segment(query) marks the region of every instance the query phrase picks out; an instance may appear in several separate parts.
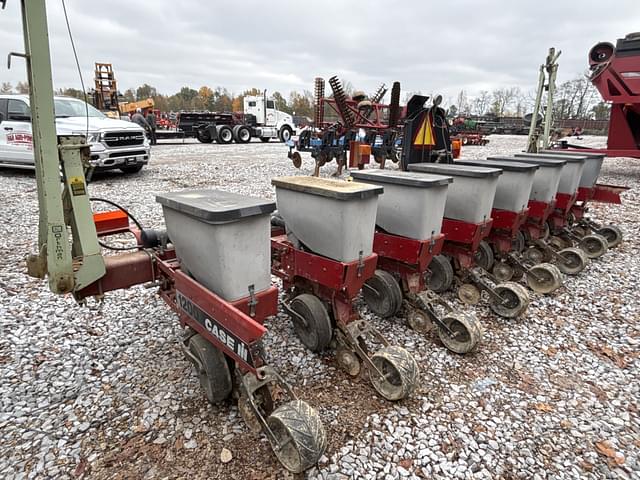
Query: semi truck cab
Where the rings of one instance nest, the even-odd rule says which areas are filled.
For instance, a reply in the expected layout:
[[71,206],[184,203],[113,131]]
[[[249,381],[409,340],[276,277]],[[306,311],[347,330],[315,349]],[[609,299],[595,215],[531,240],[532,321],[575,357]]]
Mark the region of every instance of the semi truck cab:
[[289,141],[295,132],[293,118],[290,114],[278,110],[274,99],[267,97],[266,93],[260,96],[245,96],[243,108],[245,115],[253,115],[256,119],[256,135],[263,141],[268,141],[272,138],[277,138],[284,142]]

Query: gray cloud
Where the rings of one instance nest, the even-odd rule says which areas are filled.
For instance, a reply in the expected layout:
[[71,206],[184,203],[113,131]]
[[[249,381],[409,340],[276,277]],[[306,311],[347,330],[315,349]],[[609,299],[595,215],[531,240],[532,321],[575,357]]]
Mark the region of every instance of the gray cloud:
[[[313,77],[338,75],[367,91],[373,91],[382,82],[402,81],[403,91],[437,92],[452,98],[463,88],[472,96],[480,90],[517,85],[526,90],[535,87],[537,68],[551,45],[561,50],[559,81],[570,79],[586,71],[588,50],[598,41],[611,41],[640,28],[640,5],[637,0],[562,2],[555,1],[451,0],[447,2],[411,1],[296,1],[264,2],[252,0],[230,2],[186,0],[179,2],[165,0],[123,1],[66,0],[86,84],[92,83],[94,61],[112,62],[121,90],[149,83],[164,93],[173,93],[183,86],[224,86],[235,92],[252,87],[287,92],[312,88]],[[59,1],[47,1],[55,87],[80,87]],[[9,0],[5,11],[0,11],[0,42],[5,52],[23,50],[18,0]],[[18,82],[26,77],[23,61],[16,61],[12,69],[0,68],[0,81]]]

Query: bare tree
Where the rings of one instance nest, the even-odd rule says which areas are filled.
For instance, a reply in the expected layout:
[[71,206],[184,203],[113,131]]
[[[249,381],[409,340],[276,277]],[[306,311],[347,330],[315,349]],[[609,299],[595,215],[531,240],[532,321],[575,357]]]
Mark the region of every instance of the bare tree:
[[490,92],[483,90],[479,94],[473,101],[473,112],[477,115],[482,115],[486,114],[489,108],[491,100]]
[[18,82],[15,88],[18,94],[28,94],[30,90],[29,88],[29,84],[26,82]]
[[2,82],[1,86],[0,87],[0,93],[4,94],[11,93],[13,89],[11,83],[7,82]]
[[503,116],[515,98],[518,91],[518,87],[507,88],[495,89],[492,93],[492,101],[493,101],[491,110],[493,114],[499,117]]
[[456,103],[457,111],[458,115],[469,115],[471,112],[471,110],[466,92],[462,89],[458,94]]

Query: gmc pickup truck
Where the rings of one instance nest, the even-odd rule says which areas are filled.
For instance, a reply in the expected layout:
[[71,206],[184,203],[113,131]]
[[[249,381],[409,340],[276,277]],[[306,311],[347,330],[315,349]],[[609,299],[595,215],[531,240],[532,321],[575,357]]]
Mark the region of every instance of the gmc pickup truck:
[[[57,135],[87,135],[87,106],[89,124],[87,141],[90,145],[90,163],[98,170],[106,170],[119,169],[126,173],[135,173],[140,171],[150,158],[150,147],[143,128],[131,122],[109,118],[93,107],[78,99],[55,96],[54,101]],[[34,169],[31,118],[28,95],[0,95],[0,166],[29,169]]]

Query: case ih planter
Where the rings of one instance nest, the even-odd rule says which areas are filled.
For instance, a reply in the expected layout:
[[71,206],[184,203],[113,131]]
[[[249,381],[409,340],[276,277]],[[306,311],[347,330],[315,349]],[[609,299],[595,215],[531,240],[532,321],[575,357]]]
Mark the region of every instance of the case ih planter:
[[551,236],[548,241],[559,249],[576,245],[584,251],[588,258],[597,258],[603,255],[608,249],[608,244],[605,238],[598,234],[591,234],[580,237],[574,234],[569,227],[568,221],[571,210],[577,198],[579,184],[584,171],[587,158],[583,156],[542,154],[519,153],[515,155],[516,158],[539,159],[556,159],[565,160],[556,196],[556,202],[554,210],[547,220]]
[[[272,240],[272,273],[282,279],[285,296],[284,307],[291,316],[296,333],[306,347],[315,352],[325,350],[335,338],[337,363],[350,375],[357,376],[364,367],[375,390],[385,399],[398,400],[407,397],[415,387],[419,373],[417,364],[412,356],[402,348],[390,345],[379,331],[359,316],[352,302],[363,286],[375,273],[377,256],[373,251],[373,244],[377,199],[383,188],[355,182],[348,182],[311,177],[280,177],[271,180],[275,187],[280,218],[273,222],[285,228],[274,228]],[[382,346],[374,354],[369,353],[372,345]]]
[[606,154],[584,153],[577,151],[551,150],[544,150],[540,153],[567,156],[577,156],[586,158],[585,166],[579,184],[576,200],[572,207],[567,219],[569,225],[572,232],[579,237],[583,237],[591,233],[595,233],[604,237],[607,241],[609,248],[617,247],[622,241],[624,235],[617,225],[603,225],[587,217],[588,207],[589,202],[621,204],[620,194],[629,188],[596,183]]
[[[400,311],[404,302],[408,326],[422,333],[427,333],[433,324],[437,325],[439,337],[444,345],[452,351],[463,354],[473,350],[482,339],[481,325],[475,317],[454,311],[452,307],[427,287],[427,280],[431,273],[429,267],[434,257],[440,253],[445,237],[440,233],[448,185],[452,181],[451,177],[398,171],[370,170],[366,172],[353,172],[352,176],[360,182],[384,186],[384,193],[379,197],[373,250],[378,254],[378,268],[373,277],[365,283],[363,291],[364,299],[372,311],[382,317],[391,317]],[[441,307],[445,311],[444,316],[437,313]],[[452,277],[453,273],[450,269],[447,274]]]
[[562,275],[556,266],[547,263],[535,264],[521,257],[522,245],[520,229],[524,224],[529,211],[528,204],[538,166],[524,163],[490,160],[459,160],[455,164],[468,165],[502,169],[502,174],[499,178],[491,214],[493,221],[488,240],[492,246],[496,261],[493,266],[492,273],[499,281],[507,281],[520,278],[526,273],[527,285],[537,293],[550,293],[562,286]]
[[[479,303],[482,290],[488,293],[491,308],[496,314],[508,318],[513,318],[525,311],[529,302],[529,295],[525,288],[513,282],[500,283],[488,272],[491,268],[493,256],[490,247],[484,239],[490,234],[492,222],[491,212],[499,177],[503,171],[499,169],[460,165],[418,163],[409,165],[409,171],[445,175],[453,177],[453,182],[450,186],[447,194],[442,231],[445,235],[444,253],[451,258],[458,275],[458,296],[464,303],[471,304]],[[436,291],[450,287],[449,283],[431,287]],[[436,278],[444,278],[445,274],[437,271]],[[438,266],[444,263],[434,263],[434,271]]]
[[[316,411],[297,397],[280,375],[266,363],[261,339],[267,331],[263,324],[265,318],[277,313],[278,291],[269,282],[269,216],[275,207],[274,202],[213,190],[199,190],[160,195],[156,198],[163,206],[168,234],[130,227],[127,213],[119,211],[94,214],[97,234],[101,236],[130,232],[136,236],[141,249],[134,253],[105,257],[107,274],[78,293],[79,298],[102,294],[107,291],[148,283],[159,287],[159,294],[178,315],[185,332],[181,346],[186,358],[193,363],[206,396],[211,403],[218,403],[237,394],[239,411],[251,430],[264,433],[281,463],[292,472],[302,472],[316,463],[325,450],[327,441],[323,425]],[[233,262],[244,262],[244,268],[233,267]]]
[[527,220],[521,228],[522,235],[518,236],[517,249],[521,250],[525,259],[536,264],[554,261],[562,273],[574,275],[584,270],[589,260],[584,251],[578,248],[549,243],[550,234],[548,220],[555,210],[557,191],[566,161],[559,159],[549,159],[506,156],[494,156],[487,159],[504,162],[517,163],[524,163],[538,166],[529,198]]

